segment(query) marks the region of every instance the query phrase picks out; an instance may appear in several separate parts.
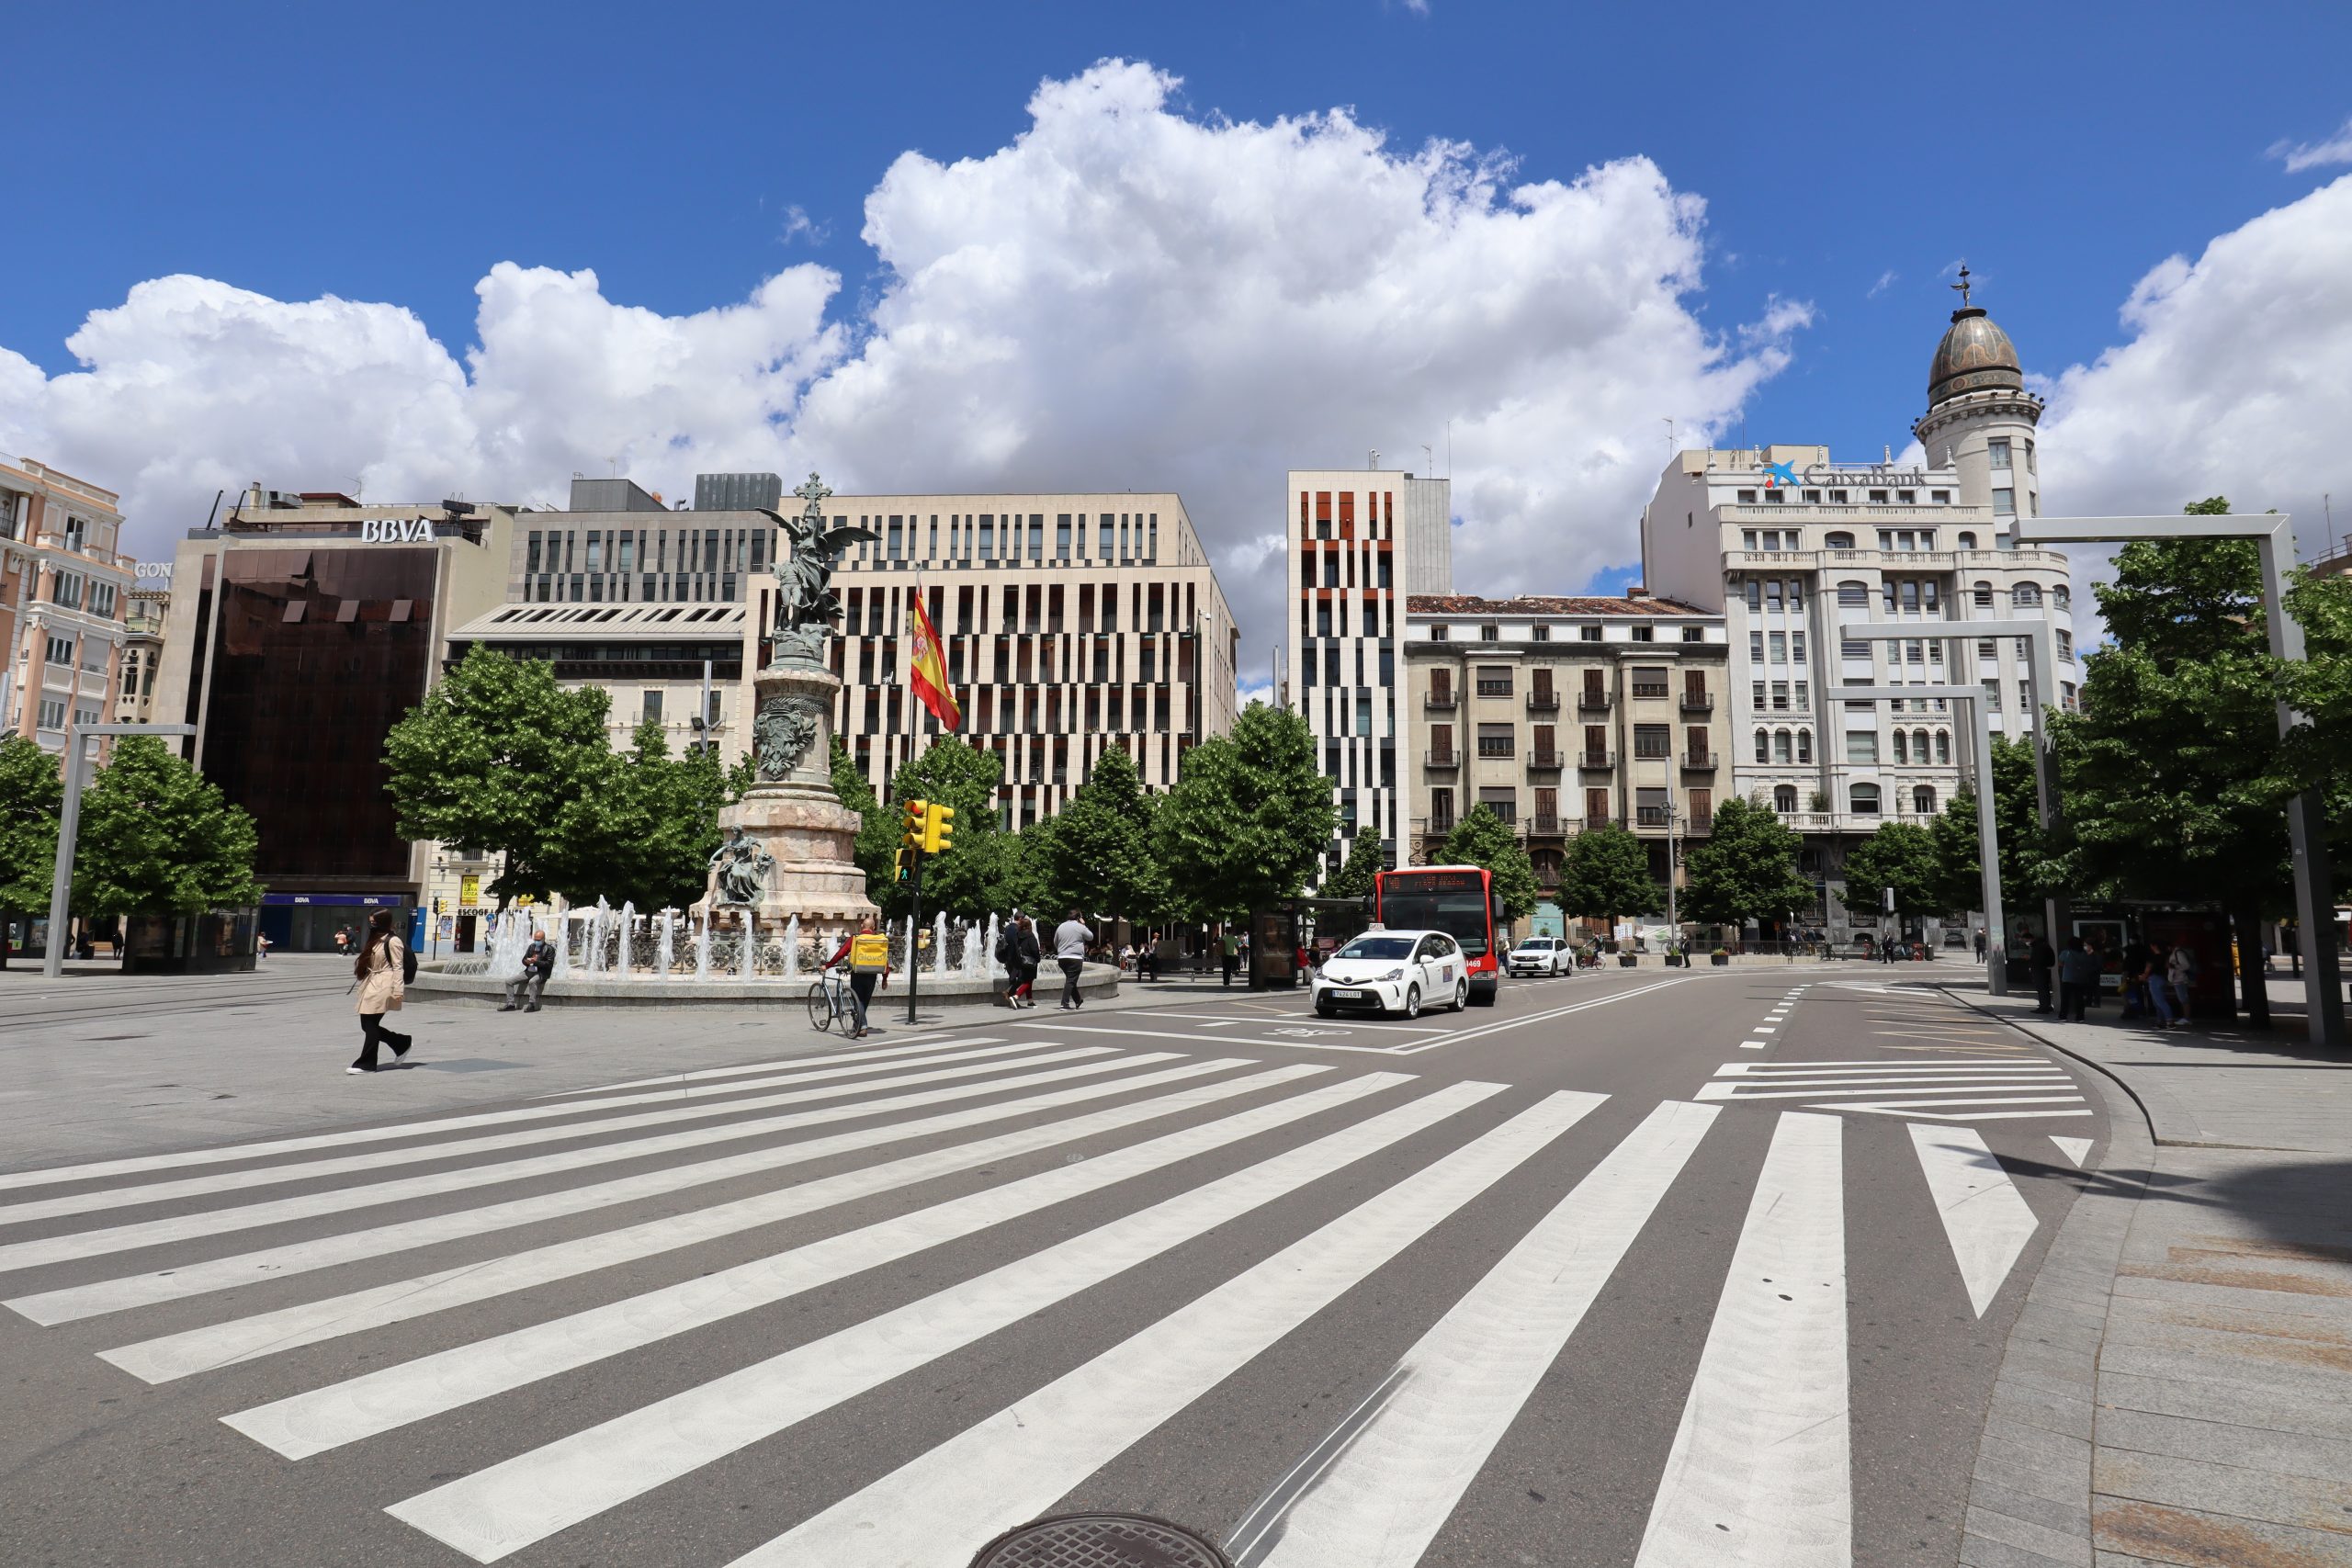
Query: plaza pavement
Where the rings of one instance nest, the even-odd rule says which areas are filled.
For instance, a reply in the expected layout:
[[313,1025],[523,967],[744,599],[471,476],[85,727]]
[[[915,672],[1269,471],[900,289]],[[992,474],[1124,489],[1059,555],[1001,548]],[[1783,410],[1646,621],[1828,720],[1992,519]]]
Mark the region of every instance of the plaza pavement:
[[2352,1565],[2352,1061],[2324,1056],[2302,1042],[2300,985],[2272,978],[2273,1030],[2203,1025],[2165,1032],[2120,1019],[2112,999],[2083,1023],[2034,1015],[2031,996],[1996,998],[1954,976],[1941,988],[2098,1070],[2109,1100],[2111,1144],[2053,1243],[2008,1343],[1973,1476],[1961,1562],[1968,1568]]

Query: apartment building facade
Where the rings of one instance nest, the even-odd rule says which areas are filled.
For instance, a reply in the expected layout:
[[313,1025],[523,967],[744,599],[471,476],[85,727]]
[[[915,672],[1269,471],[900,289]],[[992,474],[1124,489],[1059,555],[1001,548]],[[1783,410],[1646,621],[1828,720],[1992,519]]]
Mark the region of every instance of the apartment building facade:
[[1606,823],[1627,827],[1646,843],[1657,880],[1681,880],[1679,844],[1704,837],[1733,775],[1728,750],[1727,649],[1723,615],[1635,590],[1624,597],[1524,597],[1497,601],[1464,595],[1416,595],[1408,602],[1399,694],[1408,728],[1409,802],[1408,863],[1441,861],[1444,840],[1464,815],[1482,805],[1511,825],[1525,845],[1547,899],[1557,888],[1568,844],[1576,834]]
[[122,723],[153,723],[153,696],[160,670],[170,595],[168,587],[134,588],[126,596],[123,649],[114,705],[114,720]]
[[123,519],[116,493],[32,459],[0,464],[0,732],[27,736],[50,751],[64,753],[68,727],[109,722],[113,716],[126,636],[124,621],[136,563],[118,547]]
[[1398,709],[1405,609],[1413,596],[1452,593],[1450,481],[1375,469],[1293,469],[1286,474],[1284,509],[1290,579],[1279,700],[1306,717],[1330,785],[1338,827],[1325,855],[1323,876],[1337,870],[1359,831],[1378,834],[1387,865],[1406,863],[1408,805],[1416,784],[1400,764],[1397,740],[1411,732],[1410,715]]
[[[1645,576],[1655,591],[1724,615],[1730,651],[1728,747],[1736,758],[1732,787],[1773,807],[1807,836],[1803,867],[1824,892],[1811,920],[1838,941],[1879,928],[1875,911],[1848,912],[1839,897],[1843,851],[1885,822],[1937,816],[1974,773],[1966,718],[1940,698],[1847,703],[1835,695],[1845,685],[1981,684],[1996,732],[2014,738],[2030,732],[2040,699],[2074,706],[2077,681],[2069,558],[2061,551],[2017,546],[2013,521],[2040,513],[2036,430],[2042,404],[2025,389],[2013,345],[1979,307],[1958,310],[1930,365],[1928,411],[1912,426],[1923,451],[1917,462],[1838,463],[1819,445],[1680,452],[1668,468],[1642,519]],[[2023,638],[1972,637],[1964,623],[1996,618],[2049,619],[2059,656],[2052,692],[2034,693]],[[1847,637],[1840,628],[1864,620],[1917,623],[1917,636],[1883,640]],[[1944,941],[1965,942],[1966,921],[1952,922]]]
[[[945,649],[948,679],[963,710],[962,737],[1004,760],[1000,820],[1016,829],[1058,811],[1108,746],[1128,750],[1150,789],[1172,784],[1191,745],[1230,731],[1238,711],[1238,632],[1226,597],[1181,497],[1171,492],[835,495],[825,503],[834,527],[866,527],[876,539],[853,547],[833,577],[845,611],[831,653],[843,683],[836,728],[865,778],[886,800],[897,770],[915,761],[943,731],[906,685],[912,607],[919,596]],[[764,592],[752,612],[763,625]]]

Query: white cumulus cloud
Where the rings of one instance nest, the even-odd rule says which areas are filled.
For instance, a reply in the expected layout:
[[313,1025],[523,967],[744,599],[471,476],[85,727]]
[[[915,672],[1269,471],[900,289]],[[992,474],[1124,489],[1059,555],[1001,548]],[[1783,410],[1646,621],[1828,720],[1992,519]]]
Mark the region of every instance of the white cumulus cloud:
[[1636,516],[1665,459],[1662,418],[1695,443],[1724,426],[1812,317],[1803,302],[1765,300],[1713,328],[1701,320],[1703,206],[1641,157],[1535,179],[1501,156],[1448,141],[1401,149],[1340,109],[1254,123],[1185,113],[1171,104],[1176,79],[1140,63],[1108,62],[1035,92],[1029,129],[992,154],[950,164],[903,154],[867,197],[862,233],[884,270],[871,304],[844,314],[833,273],[810,264],[786,268],[739,302],[674,317],[605,299],[594,275],[502,263],[479,283],[475,344],[454,354],[398,303],[277,300],[214,280],[175,276],[141,284],[68,340],[80,367],[51,378],[0,348],[0,443],[125,491],[134,548],[160,554],[223,487],[364,488],[369,498],[560,500],[571,472],[620,470],[676,497],[698,470],[820,468],[838,490],[1176,489],[1185,496],[1255,644],[1273,637],[1277,575],[1259,570],[1282,527],[1283,468],[1354,464],[1370,447],[1419,470],[1452,428],[1458,585],[1481,591],[1574,590],[1599,568],[1636,558]]
[[2128,340],[2053,379],[2041,445],[2044,509],[2072,516],[2176,514],[2187,502],[2225,493],[2240,513],[2276,509],[2293,513],[2307,552],[2322,544],[2322,495],[2352,502],[2352,175],[2346,175],[2211,241],[2198,258],[2168,257],[2141,278],[2120,309]]
[[2352,119],[2348,119],[2333,136],[2318,143],[2299,143],[2285,140],[2273,143],[2267,155],[2281,159],[2286,172],[2291,174],[2338,164],[2352,164]]

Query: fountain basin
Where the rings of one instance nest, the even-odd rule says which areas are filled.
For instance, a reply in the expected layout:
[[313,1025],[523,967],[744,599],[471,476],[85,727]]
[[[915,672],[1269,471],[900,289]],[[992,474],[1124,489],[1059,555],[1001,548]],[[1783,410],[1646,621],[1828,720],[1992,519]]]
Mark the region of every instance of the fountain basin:
[[[540,999],[547,1009],[580,1006],[640,1008],[711,1007],[770,1007],[804,1013],[813,976],[743,978],[717,973],[699,982],[686,975],[659,980],[642,973],[624,981],[606,970],[591,976],[576,965],[571,974],[549,980]],[[418,997],[497,1005],[503,1001],[503,981],[489,977],[480,959],[424,961],[407,991]],[[983,1010],[1001,1006],[996,988],[1001,979],[969,976],[956,971],[938,976],[925,969],[917,997],[917,1009]],[[1114,965],[1089,964],[1081,971],[1080,994],[1091,1000],[1116,997],[1120,975]],[[886,1022],[894,1005],[902,1013],[908,993],[903,974],[893,974],[888,986],[877,989],[870,1005],[876,1022]],[[1050,966],[1037,977],[1036,991],[1046,1001],[1059,995],[1063,976]]]

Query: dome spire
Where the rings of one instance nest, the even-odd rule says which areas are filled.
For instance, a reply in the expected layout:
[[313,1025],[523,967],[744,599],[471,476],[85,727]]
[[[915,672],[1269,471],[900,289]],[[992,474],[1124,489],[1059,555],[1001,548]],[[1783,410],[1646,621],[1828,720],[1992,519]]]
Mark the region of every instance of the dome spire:
[[1963,261],[1959,269],[1958,276],[1959,281],[1948,287],[1962,294],[1963,310],[1971,304],[1970,299],[1971,288],[1969,269]]

